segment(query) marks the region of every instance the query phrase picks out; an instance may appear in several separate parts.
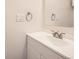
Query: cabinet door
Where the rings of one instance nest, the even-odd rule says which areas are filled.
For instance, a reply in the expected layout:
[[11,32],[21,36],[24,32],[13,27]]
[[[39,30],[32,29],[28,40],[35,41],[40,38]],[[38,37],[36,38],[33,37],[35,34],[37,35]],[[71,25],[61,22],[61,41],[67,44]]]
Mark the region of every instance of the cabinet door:
[[31,49],[29,51],[29,56],[28,54],[29,58],[30,59],[40,59],[40,56],[38,52]]
[[44,45],[40,43],[34,39],[30,38],[28,41],[28,54],[29,58],[27,59],[70,59],[66,57],[60,54],[59,54],[53,50],[50,49]]
[[[39,59],[39,58],[41,59],[68,59],[67,57],[63,56],[62,55],[55,52],[54,50],[52,50],[37,41],[34,39],[31,38],[28,41],[30,42],[28,43],[31,47],[33,47],[33,48],[29,48],[29,49],[34,49],[34,51],[32,51],[32,52],[31,51],[28,51],[31,52],[32,54],[29,55],[32,55],[34,53],[35,55],[34,56],[36,55],[37,59]],[[39,53],[36,53],[39,52]],[[40,58],[41,55],[41,58]],[[35,52],[34,52],[35,51]],[[33,52],[33,53],[32,52]],[[33,58],[32,58],[33,59]]]
[[29,41],[28,43],[28,48],[27,53],[28,51],[27,55],[27,59],[40,59],[40,53],[29,44]]

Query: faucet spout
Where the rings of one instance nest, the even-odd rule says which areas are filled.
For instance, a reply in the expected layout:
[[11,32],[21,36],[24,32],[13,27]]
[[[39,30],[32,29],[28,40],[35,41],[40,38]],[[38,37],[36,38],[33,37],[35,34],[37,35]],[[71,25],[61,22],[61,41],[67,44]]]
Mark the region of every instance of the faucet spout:
[[63,36],[65,33],[54,32],[53,35],[55,37],[61,39],[63,39]]
[[63,35],[66,33],[60,33],[59,38],[62,39],[63,39]]

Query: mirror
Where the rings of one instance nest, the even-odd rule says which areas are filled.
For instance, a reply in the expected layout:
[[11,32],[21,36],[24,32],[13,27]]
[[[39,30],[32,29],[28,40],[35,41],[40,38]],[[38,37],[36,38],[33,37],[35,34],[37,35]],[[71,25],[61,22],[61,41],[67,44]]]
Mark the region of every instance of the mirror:
[[69,27],[73,27],[74,25],[74,11],[73,7],[75,6],[71,6],[74,4],[72,4],[72,0],[44,0],[44,13],[45,25],[50,26],[50,25],[55,26]]

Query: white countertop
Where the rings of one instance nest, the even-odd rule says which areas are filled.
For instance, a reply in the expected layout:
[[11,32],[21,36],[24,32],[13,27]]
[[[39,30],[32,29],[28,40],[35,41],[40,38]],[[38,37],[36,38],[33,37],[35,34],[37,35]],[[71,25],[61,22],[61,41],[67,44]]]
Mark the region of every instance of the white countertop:
[[64,41],[57,39],[60,41],[62,41],[62,46],[60,42],[59,46],[57,46],[54,44],[52,43],[54,43],[50,38],[50,40],[45,36],[49,36],[53,35],[43,31],[32,33],[31,33],[28,33],[27,35],[32,37],[33,38],[46,46],[52,50],[53,50],[64,56],[68,57],[70,59],[74,59],[74,42],[72,40],[64,39],[68,44],[66,45]]
[[75,40],[73,39],[74,37],[74,27],[68,27],[56,26],[48,26],[44,29],[42,30],[49,32],[51,31],[49,30],[52,30],[56,32],[58,31],[61,32],[66,33],[66,35],[64,37],[70,40]]

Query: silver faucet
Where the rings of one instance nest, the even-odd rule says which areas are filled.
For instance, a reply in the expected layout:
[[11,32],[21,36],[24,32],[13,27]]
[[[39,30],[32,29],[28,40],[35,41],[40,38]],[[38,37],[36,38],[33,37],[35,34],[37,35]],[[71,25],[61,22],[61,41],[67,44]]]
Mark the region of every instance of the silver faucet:
[[63,39],[63,36],[65,33],[53,32],[55,33],[52,33],[54,37],[61,39]]

